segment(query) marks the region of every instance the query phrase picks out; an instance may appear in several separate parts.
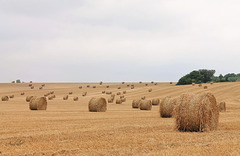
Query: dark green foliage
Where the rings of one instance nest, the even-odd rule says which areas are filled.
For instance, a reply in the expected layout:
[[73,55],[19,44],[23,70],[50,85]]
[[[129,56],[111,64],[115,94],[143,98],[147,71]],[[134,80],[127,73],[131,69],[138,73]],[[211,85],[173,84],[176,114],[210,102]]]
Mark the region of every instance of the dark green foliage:
[[22,82],[18,79],[17,81],[16,79],[16,83],[20,83]]

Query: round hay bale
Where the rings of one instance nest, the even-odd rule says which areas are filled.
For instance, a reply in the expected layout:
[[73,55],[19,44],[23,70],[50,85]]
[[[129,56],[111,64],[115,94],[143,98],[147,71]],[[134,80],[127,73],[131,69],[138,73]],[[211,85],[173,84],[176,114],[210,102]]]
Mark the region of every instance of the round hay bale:
[[195,83],[192,83],[192,86],[195,86]]
[[109,91],[107,92],[105,93],[107,94],[111,94],[113,93]]
[[120,98],[122,102],[126,102],[126,98]]
[[215,82],[210,82],[211,85],[215,84],[213,83]]
[[68,95],[67,95],[63,97],[63,100],[68,100]]
[[96,86],[93,86],[93,88],[96,88]]
[[29,87],[33,86],[31,85],[33,84],[29,84]]
[[131,86],[131,89],[134,89],[134,86]]
[[14,98],[14,95],[10,95],[9,98]]
[[208,87],[206,86],[204,86],[204,89],[208,89]]
[[54,91],[51,91],[49,95],[52,94],[54,94]]
[[149,89],[148,92],[152,92],[152,89]]
[[219,111],[222,112],[226,112],[226,104],[223,100],[223,102],[220,102],[218,105]]
[[197,85],[200,87],[202,87],[202,84]]
[[116,88],[119,89],[121,89],[121,87]]
[[176,98],[174,98],[169,96],[164,98],[163,99],[160,104],[160,111],[159,109],[160,113],[160,116],[164,118],[168,118],[172,117],[173,113],[174,107],[175,106],[177,102]]
[[154,99],[152,101],[152,105],[159,105],[160,101],[159,98]]
[[29,87],[32,89],[34,89],[34,86]]
[[32,83],[32,81],[29,82]]
[[53,100],[53,96],[49,96],[48,99],[49,100]]
[[109,88],[109,86],[106,86],[106,88]]
[[43,87],[39,87],[40,91]]
[[73,99],[74,101],[78,101],[78,97],[74,97]]
[[145,86],[148,86],[148,84],[145,84]]
[[105,112],[107,109],[107,104],[106,99],[101,97],[99,98],[94,97],[89,101],[88,108],[89,106],[89,111],[92,112]]
[[105,91],[102,91],[102,94],[105,94]]
[[82,96],[86,96],[87,94],[87,92],[83,92],[82,95]]
[[120,99],[116,99],[116,104],[122,104],[122,100]]
[[132,108],[139,108],[139,105],[141,100],[140,99],[136,100],[136,99],[132,101]]
[[124,98],[124,95],[123,95],[121,96],[120,97],[120,98]]
[[73,94],[73,92],[69,92],[69,95]]
[[36,98],[36,96],[27,96],[26,98],[26,102],[30,102],[32,98]]
[[121,92],[117,92],[117,95],[121,95]]
[[144,96],[142,96],[141,99],[144,100],[147,98]]
[[10,82],[13,83],[15,83],[15,81]]
[[140,110],[151,110],[152,109],[152,105],[151,100],[141,100],[139,106]]
[[219,112],[216,100],[213,94],[209,93],[205,93],[201,94],[193,95],[185,94],[181,95],[174,110],[174,116],[176,120],[176,129],[180,131],[187,131],[200,132],[209,131],[217,129],[219,116]]
[[26,93],[23,92],[19,95],[24,95]]
[[108,99],[108,103],[113,103],[114,99],[114,98],[111,97]]
[[34,97],[36,98],[32,98],[29,104],[30,111],[31,110],[46,110],[47,108],[47,99],[44,97],[38,97],[40,98]]
[[82,86],[79,86],[79,89],[82,89]]
[[171,81],[170,84],[173,84]]
[[126,94],[128,92],[124,91],[123,90],[123,94]]
[[87,85],[87,88],[91,87],[89,86],[91,85]]
[[125,82],[122,82],[122,84],[125,84]]
[[45,84],[42,84],[42,87],[45,87]]
[[3,96],[2,99],[2,101],[8,101],[9,99],[9,97],[7,96]]

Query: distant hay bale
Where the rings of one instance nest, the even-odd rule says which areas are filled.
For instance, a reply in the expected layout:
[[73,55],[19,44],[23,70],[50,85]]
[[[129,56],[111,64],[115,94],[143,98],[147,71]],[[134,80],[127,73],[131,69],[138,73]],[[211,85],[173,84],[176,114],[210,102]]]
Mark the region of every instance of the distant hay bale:
[[226,104],[223,100],[223,102],[220,102],[218,105],[219,111],[222,112],[226,112]]
[[119,89],[121,89],[121,87],[116,88]]
[[120,98],[122,102],[126,102],[126,98]]
[[125,84],[125,82],[122,82],[122,84]]
[[202,87],[202,84],[197,85],[200,87]]
[[13,83],[15,83],[15,81],[10,82]]
[[141,99],[144,100],[147,98],[144,96],[142,96]]
[[148,86],[148,84],[145,84],[145,86]]
[[107,109],[107,104],[106,99],[101,97],[99,98],[94,97],[89,101],[88,108],[89,106],[89,111],[92,112],[105,112]]
[[2,101],[8,101],[9,99],[9,97],[7,96],[3,96],[2,99]]
[[32,98],[36,98],[36,96],[27,96],[26,98],[26,102],[30,102]]
[[151,100],[141,100],[139,106],[140,110],[151,110],[152,109],[152,105]]
[[14,95],[10,95],[9,98],[14,98]]
[[195,86],[195,83],[192,83],[192,86]]
[[102,91],[102,94],[105,94],[105,91]]
[[152,92],[152,89],[149,89],[148,92]]
[[157,85],[157,83],[153,84],[156,85]]
[[161,100],[160,107],[160,111],[159,109],[160,113],[160,116],[164,118],[168,118],[172,117],[174,108],[175,104],[176,106],[177,100],[178,99],[169,96],[164,98]]
[[134,89],[134,86],[131,86],[131,89]]
[[152,100],[152,105],[159,105],[160,102],[159,98],[156,98]]
[[110,94],[112,94],[112,92],[108,91],[105,93],[109,95]]
[[53,100],[53,96],[49,96],[48,99],[49,100]]
[[54,91],[51,91],[50,94],[54,94]]
[[121,96],[120,97],[120,98],[124,98],[124,95],[123,95]]
[[40,98],[34,97],[36,98],[32,98],[29,104],[30,111],[31,110],[46,110],[47,108],[47,99],[44,97],[38,97]]
[[122,100],[120,99],[116,99],[116,104],[122,104]]
[[45,87],[45,84],[42,84],[42,87]]
[[31,85],[33,84],[29,84],[29,87],[33,86]]
[[34,89],[34,86],[29,87],[32,89]]
[[111,97],[108,99],[108,103],[113,103],[114,99],[115,98]]
[[91,87],[89,86],[91,85],[87,85],[87,88]]
[[121,92],[117,92],[117,95],[121,95]]
[[123,94],[126,94],[128,92],[124,91],[123,90]]
[[209,87],[205,86],[204,85],[204,89],[207,89]]
[[82,96],[86,96],[87,94],[87,92],[83,92],[82,95]]
[[201,94],[193,95],[185,94],[181,95],[174,110],[174,116],[176,120],[176,128],[180,131],[187,131],[200,132],[209,131],[217,129],[219,116],[219,112],[216,100],[213,94],[209,93],[205,93]]
[[73,94],[73,92],[69,92],[69,95]]
[[73,99],[74,101],[78,101],[78,97],[74,97]]
[[132,102],[132,108],[139,108],[139,105],[141,100],[139,99],[136,100],[135,98]]
[[82,86],[79,86],[79,89],[82,89]]
[[20,95],[24,95],[26,93],[23,92],[21,93],[20,94]]
[[43,97],[47,97],[49,94],[49,93],[47,93],[43,95],[45,96]]
[[43,87],[41,87],[43,86],[39,87],[40,91]]
[[32,81],[29,82],[32,83]]
[[215,84],[213,83],[215,82],[210,82],[211,85]]
[[63,100],[68,100],[68,95],[67,95],[63,97]]
[[109,88],[109,86],[106,86],[106,88]]
[[173,84],[173,82],[170,82],[170,84]]
[[96,88],[96,86],[93,86],[93,88]]

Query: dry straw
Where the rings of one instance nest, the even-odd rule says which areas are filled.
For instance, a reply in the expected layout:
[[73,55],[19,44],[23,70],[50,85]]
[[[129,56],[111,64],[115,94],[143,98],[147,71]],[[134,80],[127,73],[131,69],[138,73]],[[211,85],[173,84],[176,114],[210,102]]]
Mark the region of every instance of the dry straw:
[[79,89],[82,89],[82,86],[79,86]]
[[152,92],[152,89],[149,89],[148,92]]
[[14,95],[10,95],[9,98],[14,98]]
[[120,98],[124,98],[124,95],[121,95]]
[[105,94],[105,91],[102,91],[102,94]]
[[120,98],[122,102],[126,102],[126,98]]
[[73,94],[73,92],[69,92],[69,95]]
[[68,95],[67,95],[63,97],[63,100],[68,100]]
[[152,108],[152,104],[151,100],[141,100],[139,106],[140,110],[151,110]]
[[74,97],[73,99],[74,101],[78,101],[78,97]]
[[152,100],[152,105],[159,105],[160,101],[158,98]]
[[31,86],[31,89],[34,89],[34,86]]
[[24,95],[26,93],[23,92],[19,95]]
[[87,92],[83,92],[82,95],[82,96],[86,96],[87,94]]
[[218,105],[219,111],[222,112],[226,112],[226,104],[223,100],[223,102],[220,102]]
[[139,105],[141,100],[139,99],[134,99],[132,102],[132,108],[139,108]]
[[107,109],[107,104],[106,99],[101,97],[99,98],[94,97],[89,101],[88,108],[89,106],[89,111],[92,112],[105,112]]
[[207,89],[209,87],[205,86],[204,85],[204,89]]
[[31,110],[46,110],[47,108],[47,101],[45,97],[41,97],[39,98],[35,97],[33,98],[32,98],[29,104],[30,111]]
[[116,104],[121,104],[122,102],[122,100],[120,99],[116,99]]
[[117,92],[117,95],[121,95],[121,92]]
[[176,119],[176,128],[180,131],[189,131],[200,132],[209,131],[217,129],[219,116],[219,112],[216,100],[213,94],[209,93],[204,93],[202,94],[193,95],[185,94],[181,95],[181,96],[178,100],[177,104],[174,111],[174,116]]
[[177,101],[176,98],[173,98],[169,96],[164,98],[163,99],[160,104],[159,113],[160,111],[160,116],[166,118],[172,117],[174,106],[175,106]]
[[126,94],[128,92],[124,91],[123,90],[123,94]]
[[3,96],[2,99],[2,101],[8,101],[9,99],[9,97],[7,96]]
[[34,96],[27,96],[26,98],[26,102],[30,102],[32,98],[37,98]]
[[111,97],[108,99],[108,103],[113,103],[114,99],[115,98]]
[[121,87],[116,88],[119,89],[121,89]]

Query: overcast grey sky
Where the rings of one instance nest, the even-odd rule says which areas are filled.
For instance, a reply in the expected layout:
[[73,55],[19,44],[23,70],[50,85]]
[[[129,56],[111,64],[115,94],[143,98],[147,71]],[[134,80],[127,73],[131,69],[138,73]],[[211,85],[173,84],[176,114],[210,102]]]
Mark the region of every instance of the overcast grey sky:
[[71,82],[128,81],[176,81],[182,76],[196,69],[214,69],[217,71],[216,75],[232,72],[240,73],[240,22],[239,18],[240,14],[240,0],[234,0],[114,0],[0,0],[0,82],[8,82],[18,79],[25,81],[31,80],[41,82]]

